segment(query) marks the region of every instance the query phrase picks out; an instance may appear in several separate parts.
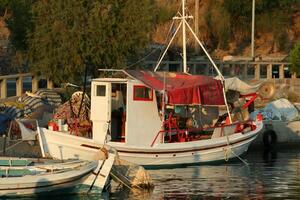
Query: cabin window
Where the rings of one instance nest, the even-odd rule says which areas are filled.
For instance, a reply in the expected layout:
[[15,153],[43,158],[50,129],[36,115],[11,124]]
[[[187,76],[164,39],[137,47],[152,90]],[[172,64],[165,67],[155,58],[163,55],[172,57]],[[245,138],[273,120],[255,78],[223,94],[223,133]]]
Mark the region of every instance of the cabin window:
[[139,101],[152,101],[153,99],[153,90],[147,87],[139,85],[135,85],[134,88],[134,100]]
[[106,96],[106,86],[104,85],[96,85],[96,96]]

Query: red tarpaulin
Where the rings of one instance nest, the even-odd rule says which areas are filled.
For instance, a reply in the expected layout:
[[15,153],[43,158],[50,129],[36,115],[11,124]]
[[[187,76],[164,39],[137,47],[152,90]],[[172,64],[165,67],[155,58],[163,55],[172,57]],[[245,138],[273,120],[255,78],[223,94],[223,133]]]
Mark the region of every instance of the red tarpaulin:
[[137,70],[126,70],[126,73],[130,76],[142,82],[147,86],[153,89],[158,91],[162,91],[165,89],[169,104],[178,105],[196,104],[197,105],[224,105],[224,99],[222,85],[221,81],[208,76],[196,75],[189,75],[181,73],[163,72],[156,72]]

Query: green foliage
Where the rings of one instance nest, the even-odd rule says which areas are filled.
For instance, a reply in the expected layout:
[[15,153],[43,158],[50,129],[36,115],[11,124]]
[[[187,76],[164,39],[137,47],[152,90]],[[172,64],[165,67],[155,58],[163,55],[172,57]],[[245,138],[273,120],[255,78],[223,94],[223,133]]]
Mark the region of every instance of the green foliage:
[[256,0],[256,12],[259,14],[275,10],[279,11],[288,12],[295,6],[300,3],[300,1],[298,0]]
[[247,38],[244,36],[248,36],[251,31],[251,22],[252,4],[252,0],[224,0],[224,7],[225,9],[228,13],[230,17],[230,22],[233,33],[239,32],[241,34],[241,38]]
[[241,19],[242,20],[243,19],[249,22],[251,19],[252,4],[252,0],[224,0],[224,6],[226,10],[227,10],[231,17],[231,20],[235,20],[235,24],[239,23]]
[[10,40],[15,49],[20,50],[18,51],[23,51],[27,50],[28,45],[26,35],[30,30],[32,28],[31,19],[31,15],[30,11],[33,0],[10,0],[6,5],[4,1],[3,0],[3,4],[5,4],[12,13],[11,17],[9,17],[6,21],[8,27],[11,31],[11,36]]
[[155,20],[157,24],[162,23],[168,20],[171,20],[172,18],[176,13],[175,11],[167,7],[156,7],[155,10],[156,16],[155,14],[156,19]]
[[[210,5],[205,16],[205,20],[209,31],[210,29],[210,37],[213,41],[214,47],[226,49],[230,40],[234,40],[239,45],[243,45],[250,42],[251,34],[252,10],[252,0],[224,0],[223,2],[214,0],[210,0]],[[296,4],[300,2],[299,0],[256,0],[255,14],[256,34],[263,33],[272,33],[273,35],[276,46],[281,50],[286,49],[286,45],[288,42],[287,28],[291,25],[291,17],[293,12],[291,11]]]
[[299,76],[300,72],[300,43],[296,44],[291,52],[290,51],[289,61],[291,64],[291,71],[294,72],[296,72]]
[[10,5],[10,2],[12,1],[8,0],[0,0],[0,14],[3,16],[5,12],[9,9]]
[[275,31],[275,42],[279,50],[285,50],[288,46],[289,42],[288,35],[286,31],[281,31],[283,32],[277,32],[277,35]]
[[47,76],[56,82],[75,81],[80,81],[85,67],[87,64],[91,73],[95,75],[98,68],[120,68],[125,66],[126,58],[130,55],[134,54],[148,43],[150,39],[150,31],[153,25],[152,4],[152,0],[97,0],[93,1],[85,0],[40,0],[35,3],[32,10],[33,14],[34,31],[29,35],[29,43],[30,65],[31,69],[36,72]]
[[287,27],[288,29],[291,25],[292,10],[293,6],[300,2],[299,0],[259,0],[256,4],[256,8],[257,18],[256,22],[257,26],[257,31],[265,33],[269,32],[273,33],[274,41],[279,50],[285,50],[289,42],[288,40]]
[[230,16],[219,1],[211,1],[211,3],[208,8],[209,12],[206,13],[205,18],[206,23],[211,35],[210,37],[216,41],[212,41],[213,45],[218,48],[223,49],[227,49],[228,47],[229,42],[231,34],[231,29]]

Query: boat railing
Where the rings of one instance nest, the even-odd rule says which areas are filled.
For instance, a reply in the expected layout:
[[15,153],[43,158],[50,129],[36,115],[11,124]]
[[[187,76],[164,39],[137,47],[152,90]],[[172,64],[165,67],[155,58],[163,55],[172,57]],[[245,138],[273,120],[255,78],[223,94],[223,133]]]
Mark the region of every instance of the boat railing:
[[221,128],[221,137],[225,136],[225,134],[224,130],[226,127],[235,126],[235,130],[234,133],[237,133],[242,132],[243,128],[243,126],[241,126],[246,124],[250,126],[251,130],[255,130],[255,128],[254,121],[250,119],[242,122],[239,121],[228,124],[228,123],[215,126],[211,127],[206,127],[182,129],[174,128],[176,129],[159,130],[151,144],[151,147],[153,147],[157,140],[160,135],[162,138],[162,143],[165,143],[164,137],[167,133],[169,137],[169,139],[168,143],[172,142],[171,141],[171,137],[172,135],[176,135],[178,139],[177,142],[186,142],[186,140],[185,140],[189,133],[203,131],[207,131],[212,130],[217,128]]

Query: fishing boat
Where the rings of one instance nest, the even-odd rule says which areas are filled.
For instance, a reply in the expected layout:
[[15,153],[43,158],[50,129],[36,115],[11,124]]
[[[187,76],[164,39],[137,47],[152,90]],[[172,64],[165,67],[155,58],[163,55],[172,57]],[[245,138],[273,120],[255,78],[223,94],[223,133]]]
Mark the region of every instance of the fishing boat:
[[[95,184],[96,176],[99,174],[98,161],[65,160],[64,162],[51,160],[41,159],[8,158],[0,158],[0,196],[4,197],[34,195],[49,195],[58,194],[63,191],[63,193],[86,193],[92,191],[102,192],[102,188],[98,188],[99,184]],[[107,174],[103,180],[102,186],[103,188],[107,179]]]
[[[41,137],[44,141],[45,148],[56,157],[65,157],[74,156],[76,148],[81,153],[76,152],[78,157],[92,159],[94,153],[105,144],[117,150],[120,158],[138,164],[146,166],[158,166],[190,164],[207,162],[222,161],[238,157],[246,151],[251,143],[257,136],[263,126],[261,116],[256,117],[252,120],[243,118],[239,119],[232,114],[233,105],[229,106],[227,100],[225,88],[225,80],[222,74],[186,20],[191,17],[186,15],[185,0],[182,0],[182,13],[173,18],[180,21],[179,25],[170,41],[168,48],[181,27],[183,31],[183,72],[165,72],[159,71],[160,63],[167,51],[166,49],[159,60],[154,71],[132,70],[101,70],[105,72],[114,73],[112,77],[98,78],[91,81],[91,104],[92,138],[80,138],[75,135],[69,135],[60,131],[43,128],[39,129]],[[190,30],[205,53],[218,74],[218,78],[198,75],[192,75],[188,73],[186,53],[186,27]],[[244,111],[250,104],[253,98],[242,107]]]

